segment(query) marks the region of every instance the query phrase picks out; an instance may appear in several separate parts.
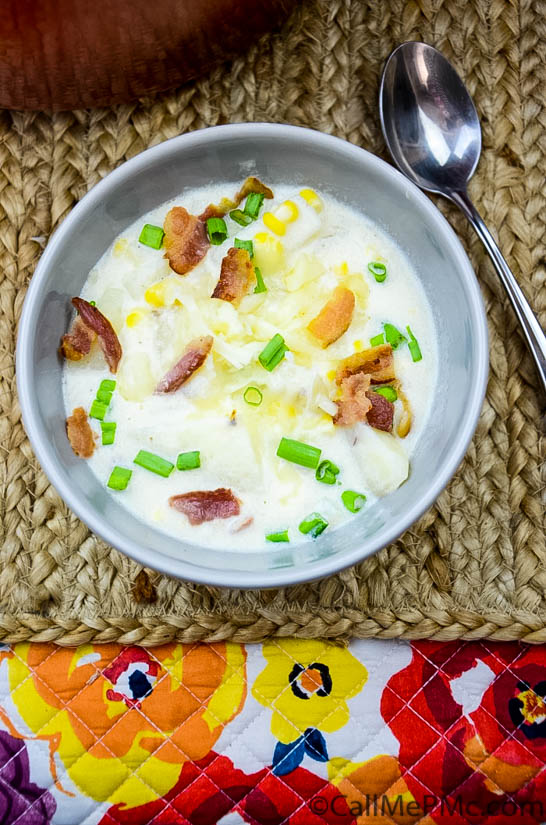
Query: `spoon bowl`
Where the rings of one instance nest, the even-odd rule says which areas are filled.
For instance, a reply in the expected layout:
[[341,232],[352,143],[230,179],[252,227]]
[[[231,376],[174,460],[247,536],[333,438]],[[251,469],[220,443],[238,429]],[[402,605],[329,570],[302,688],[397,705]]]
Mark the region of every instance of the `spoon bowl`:
[[410,41],[400,45],[389,56],[382,75],[379,100],[380,119],[385,140],[395,163],[406,176],[422,189],[445,196],[456,203],[470,221],[485,247],[505,288],[521,326],[526,343],[535,362],[542,389],[546,392],[546,337],[526,298],[491,234],[468,196],[466,189],[479,161],[481,149],[481,130],[477,112],[464,83],[448,60],[435,48],[425,43]]

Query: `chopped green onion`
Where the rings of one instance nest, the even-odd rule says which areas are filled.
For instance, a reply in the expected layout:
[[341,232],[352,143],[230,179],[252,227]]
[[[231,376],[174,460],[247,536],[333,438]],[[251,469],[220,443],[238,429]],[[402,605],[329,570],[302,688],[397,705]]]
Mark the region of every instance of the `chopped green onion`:
[[112,396],[112,392],[99,389],[96,395],[96,400],[105,404],[108,405],[110,404]]
[[144,450],[140,450],[133,462],[138,465],[148,470],[164,477],[168,477],[174,468],[174,464],[154,454]]
[[89,302],[91,306],[96,307],[96,302],[92,300],[92,301]]
[[410,327],[408,325],[406,328],[410,339],[408,345],[409,350],[412,357],[413,362],[417,362],[422,360],[422,354],[417,340],[411,331]]
[[184,471],[198,468],[201,466],[200,459],[200,451],[190,451],[178,455],[176,464],[177,470]]
[[115,466],[112,471],[107,484],[108,487],[115,490],[125,490],[132,475],[132,471],[126,468]]
[[277,333],[268,343],[261,353],[259,354],[258,359],[262,366],[267,370],[271,372],[283,359],[286,351],[288,351],[283,337]]
[[389,386],[374,388],[372,391],[383,396],[389,402],[393,403],[397,400],[398,396],[397,392],[393,387]]
[[244,208],[244,213],[250,217],[253,220],[257,219],[264,200],[264,193],[256,193],[254,192],[249,194],[246,200]]
[[139,238],[139,242],[155,249],[160,249],[163,241],[164,231],[162,227],[149,224],[145,224],[142,229]]
[[374,275],[376,282],[380,283],[386,280],[387,274],[387,270],[385,265],[380,262],[374,261],[369,263],[368,264],[368,270]]
[[383,332],[370,339],[370,345],[373,347],[378,346],[382,344],[384,344],[385,341]]
[[108,391],[114,392],[116,385],[116,381],[111,379],[105,379],[100,382],[99,390]]
[[96,419],[101,420],[103,419],[106,413],[109,405],[99,400],[94,400],[91,405],[89,416]]
[[362,509],[366,501],[366,497],[364,494],[349,490],[347,490],[342,493],[341,497],[344,505],[350,512],[355,513]]
[[289,542],[290,540],[288,534],[288,529],[284,530],[265,535],[266,540],[272,542],[278,543],[279,542]]
[[246,226],[250,224],[253,220],[251,216],[246,214],[239,209],[235,209],[229,213],[229,216],[237,223],[242,226]]
[[212,245],[221,245],[226,239],[228,235],[226,224],[223,218],[213,217],[207,220],[206,226],[209,239]]
[[309,534],[313,538],[315,538],[323,532],[328,526],[328,521],[322,517],[319,513],[315,512],[308,516],[300,523],[299,528],[300,532],[304,534]]
[[389,323],[383,323],[386,340],[391,346],[394,350],[403,342],[407,340],[405,336],[393,325]]
[[262,403],[263,395],[261,391],[257,387],[253,386],[249,386],[245,391],[243,397],[245,402],[252,406],[258,406]]
[[245,249],[248,253],[251,259],[254,255],[253,246],[253,240],[242,240],[235,237],[234,242],[235,248]]
[[102,443],[104,445],[110,445],[114,443],[115,438],[116,426],[117,426],[116,422],[105,422],[101,421]]
[[262,293],[267,291],[267,288],[265,284],[259,267],[255,266],[254,268],[257,284],[254,290],[254,293]]
[[320,482],[333,485],[336,481],[338,475],[340,471],[339,467],[328,460],[323,460],[318,466],[316,470],[315,477]]
[[319,463],[321,453],[321,449],[304,443],[299,441],[283,437],[280,442],[277,451],[277,456],[284,459],[312,469],[316,469]]

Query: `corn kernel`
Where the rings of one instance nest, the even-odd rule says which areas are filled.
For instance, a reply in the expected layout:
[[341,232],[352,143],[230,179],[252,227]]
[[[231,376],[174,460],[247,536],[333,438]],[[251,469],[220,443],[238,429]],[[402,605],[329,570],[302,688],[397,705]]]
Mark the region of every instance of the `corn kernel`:
[[309,188],[305,188],[300,191],[300,195],[317,213],[322,211],[323,207],[322,201],[318,195],[315,191]]
[[284,235],[286,231],[286,227],[284,222],[278,219],[274,214],[270,212],[266,212],[263,216],[263,221],[265,226],[276,234],[280,236]]
[[292,405],[288,405],[287,408],[287,413],[289,417],[294,418],[296,417],[296,410],[294,406]]
[[150,304],[156,307],[160,307],[165,305],[165,299],[166,285],[162,280],[152,285],[145,291],[144,296],[145,300]]
[[327,372],[327,376],[328,380],[333,381],[335,378],[336,374],[336,370],[334,369],[331,370]]
[[281,204],[274,214],[281,222],[288,223],[295,221],[299,215],[299,210],[296,204],[292,200],[287,200]]
[[362,350],[362,341],[359,339],[354,341],[353,345],[355,352],[358,352]]
[[338,265],[335,269],[335,271],[338,276],[343,277],[348,275],[349,274],[349,270],[348,263],[345,261]]
[[113,251],[116,256],[120,256],[124,254],[127,250],[128,246],[128,240],[125,238],[121,238],[114,243]]
[[146,310],[137,309],[128,314],[126,318],[126,325],[131,328],[137,325],[148,313]]

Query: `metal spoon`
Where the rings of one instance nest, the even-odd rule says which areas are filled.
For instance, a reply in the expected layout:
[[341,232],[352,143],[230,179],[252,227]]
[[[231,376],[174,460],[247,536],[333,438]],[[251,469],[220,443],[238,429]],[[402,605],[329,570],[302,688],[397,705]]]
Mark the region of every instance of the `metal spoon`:
[[406,42],[395,49],[388,58],[381,80],[379,103],[382,130],[388,147],[395,163],[406,176],[422,189],[443,195],[458,205],[473,226],[485,247],[512,303],[537,368],[542,385],[546,392],[546,337],[526,298],[492,236],[468,196],[466,187],[476,168],[481,150],[481,132],[477,113],[472,100],[460,77],[446,58],[432,46],[419,42]]

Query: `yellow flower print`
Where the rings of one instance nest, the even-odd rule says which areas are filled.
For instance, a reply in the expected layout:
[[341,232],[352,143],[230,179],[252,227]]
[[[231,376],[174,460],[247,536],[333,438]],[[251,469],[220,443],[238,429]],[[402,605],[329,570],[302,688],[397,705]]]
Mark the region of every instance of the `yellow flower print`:
[[330,733],[337,730],[347,723],[350,717],[347,700],[357,695],[367,680],[367,669],[346,649],[320,641],[290,639],[263,644],[263,654],[268,664],[255,681],[252,692],[256,700],[273,711],[271,726],[272,733],[283,745],[292,742],[311,728]]

